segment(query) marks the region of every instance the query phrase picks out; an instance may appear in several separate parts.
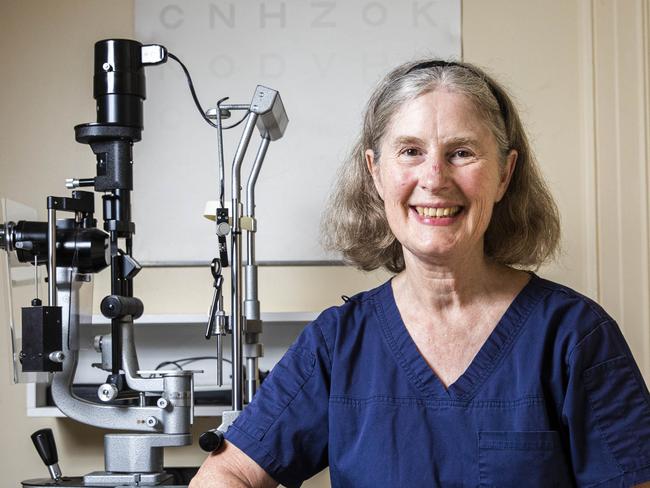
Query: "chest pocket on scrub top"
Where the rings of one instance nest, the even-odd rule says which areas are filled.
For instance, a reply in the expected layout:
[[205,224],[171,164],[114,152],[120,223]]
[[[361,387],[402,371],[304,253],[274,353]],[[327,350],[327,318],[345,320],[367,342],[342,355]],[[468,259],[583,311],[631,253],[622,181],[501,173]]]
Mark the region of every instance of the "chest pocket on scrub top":
[[558,433],[554,431],[535,431],[527,432],[505,431],[485,431],[478,434],[479,448],[479,467],[480,487],[500,488],[523,487],[532,488],[571,487]]

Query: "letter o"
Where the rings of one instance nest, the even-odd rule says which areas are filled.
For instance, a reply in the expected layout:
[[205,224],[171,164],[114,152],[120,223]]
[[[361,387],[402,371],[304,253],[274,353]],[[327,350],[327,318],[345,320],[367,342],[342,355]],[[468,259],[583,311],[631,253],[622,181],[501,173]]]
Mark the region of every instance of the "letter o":
[[375,26],[385,23],[387,16],[387,11],[385,5],[375,1],[376,2],[371,2],[365,5],[362,11],[362,18],[368,25]]
[[217,55],[210,60],[209,66],[209,70],[215,77],[220,78],[227,78],[231,77],[234,72],[234,61],[229,57],[225,55]]

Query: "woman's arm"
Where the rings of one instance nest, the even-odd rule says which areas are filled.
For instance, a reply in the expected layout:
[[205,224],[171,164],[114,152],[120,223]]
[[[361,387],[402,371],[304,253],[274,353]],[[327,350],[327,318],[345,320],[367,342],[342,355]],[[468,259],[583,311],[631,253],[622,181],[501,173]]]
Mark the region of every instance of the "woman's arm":
[[189,488],[274,488],[278,486],[277,482],[264,471],[259,465],[233,444],[226,441],[223,448],[216,453],[210,454],[190,483]]

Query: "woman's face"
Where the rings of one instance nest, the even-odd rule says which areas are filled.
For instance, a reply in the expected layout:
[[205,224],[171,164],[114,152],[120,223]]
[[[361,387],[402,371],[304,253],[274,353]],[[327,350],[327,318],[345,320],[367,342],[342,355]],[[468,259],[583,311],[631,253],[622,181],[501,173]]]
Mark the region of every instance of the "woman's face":
[[388,222],[393,233],[402,245],[407,263],[410,255],[418,259],[434,263],[446,263],[452,258],[470,257],[474,253],[483,254],[483,237],[490,221],[494,204],[503,197],[513,171],[517,155],[516,151],[511,151],[504,161],[500,161],[496,140],[471,101],[464,95],[439,88],[406,103],[394,114],[380,145],[380,162],[371,149],[366,151],[367,163],[377,190],[383,200]]

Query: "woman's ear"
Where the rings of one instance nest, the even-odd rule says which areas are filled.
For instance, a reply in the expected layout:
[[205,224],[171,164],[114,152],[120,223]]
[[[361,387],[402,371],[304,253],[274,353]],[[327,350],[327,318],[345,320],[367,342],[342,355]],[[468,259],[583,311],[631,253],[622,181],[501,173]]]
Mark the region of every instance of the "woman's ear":
[[508,154],[506,158],[505,164],[501,173],[501,179],[500,179],[496,202],[499,202],[503,198],[510,183],[512,176],[514,172],[517,160],[518,154],[516,150],[512,149]]
[[375,154],[372,149],[366,149],[365,154],[366,162],[368,170],[371,175],[376,189],[380,197],[383,201],[383,186],[381,182],[381,177],[378,165],[378,161],[376,161]]

